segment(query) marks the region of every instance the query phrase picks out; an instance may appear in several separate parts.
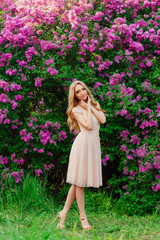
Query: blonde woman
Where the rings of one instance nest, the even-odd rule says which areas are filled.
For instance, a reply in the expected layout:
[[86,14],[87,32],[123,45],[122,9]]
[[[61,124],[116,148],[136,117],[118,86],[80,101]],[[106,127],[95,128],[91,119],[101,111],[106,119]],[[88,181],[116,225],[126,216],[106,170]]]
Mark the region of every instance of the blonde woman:
[[84,82],[80,81],[74,81],[70,86],[69,90],[68,105],[67,115],[69,116],[67,121],[70,129],[70,131],[75,130],[78,134],[73,144],[71,149],[69,161],[67,174],[67,178],[66,182],[72,184],[69,190],[67,198],[65,204],[63,208],[58,214],[56,219],[59,218],[60,220],[57,227],[62,229],[65,227],[64,224],[69,210],[74,200],[76,199],[80,213],[80,217],[81,225],[83,229],[91,229],[92,227],[88,222],[85,211],[84,196],[84,187],[97,187],[102,186],[102,176],[101,155],[100,144],[99,131],[100,123],[104,124],[106,120],[105,114],[93,97],[90,91]]

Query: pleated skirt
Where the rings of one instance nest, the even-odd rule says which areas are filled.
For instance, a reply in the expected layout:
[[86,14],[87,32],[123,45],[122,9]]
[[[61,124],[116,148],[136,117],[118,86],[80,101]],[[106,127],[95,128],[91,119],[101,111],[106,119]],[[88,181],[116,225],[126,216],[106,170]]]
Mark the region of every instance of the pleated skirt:
[[94,187],[98,188],[98,187],[102,186],[102,172],[101,153],[100,140],[99,135],[99,131],[97,130],[84,130],[86,131],[81,131],[77,136],[72,146],[69,159],[66,182],[79,186],[84,187]]

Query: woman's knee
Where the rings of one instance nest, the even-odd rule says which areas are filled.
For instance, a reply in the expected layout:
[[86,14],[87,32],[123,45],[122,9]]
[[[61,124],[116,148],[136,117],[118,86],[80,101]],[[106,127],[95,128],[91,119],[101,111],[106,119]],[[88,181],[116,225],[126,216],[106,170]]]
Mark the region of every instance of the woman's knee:
[[84,191],[84,187],[78,186],[76,186],[76,190],[83,191]]

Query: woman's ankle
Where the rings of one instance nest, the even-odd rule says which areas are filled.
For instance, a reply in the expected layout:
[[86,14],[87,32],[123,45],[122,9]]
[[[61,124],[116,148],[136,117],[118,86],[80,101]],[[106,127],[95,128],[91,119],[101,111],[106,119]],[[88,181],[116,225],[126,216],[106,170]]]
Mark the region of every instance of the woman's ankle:
[[60,211],[62,214],[66,214],[67,216],[68,212],[66,209],[63,209]]
[[80,219],[85,219],[83,218],[87,219],[87,217],[85,213],[81,213],[80,215]]

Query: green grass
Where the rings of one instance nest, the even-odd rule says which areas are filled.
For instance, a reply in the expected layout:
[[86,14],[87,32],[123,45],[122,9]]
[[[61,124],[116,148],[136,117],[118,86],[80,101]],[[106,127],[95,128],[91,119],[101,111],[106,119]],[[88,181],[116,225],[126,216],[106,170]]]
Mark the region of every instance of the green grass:
[[10,179],[7,186],[0,197],[0,240],[41,240],[84,239],[128,240],[151,239],[156,240],[160,239],[160,219],[158,214],[156,214],[145,216],[134,216],[130,217],[126,215],[121,215],[116,212],[111,205],[111,199],[107,197],[107,194],[99,191],[96,193],[86,189],[86,197],[85,199],[86,211],[89,222],[93,227],[92,229],[83,231],[80,224],[78,208],[76,202],[74,202],[69,212],[66,222],[66,227],[64,230],[56,229],[56,227],[58,220],[54,221],[57,214],[62,208],[64,203],[57,201],[51,196],[47,196],[45,187],[38,183],[38,180],[32,178],[28,175],[21,186],[14,186],[12,181]]

